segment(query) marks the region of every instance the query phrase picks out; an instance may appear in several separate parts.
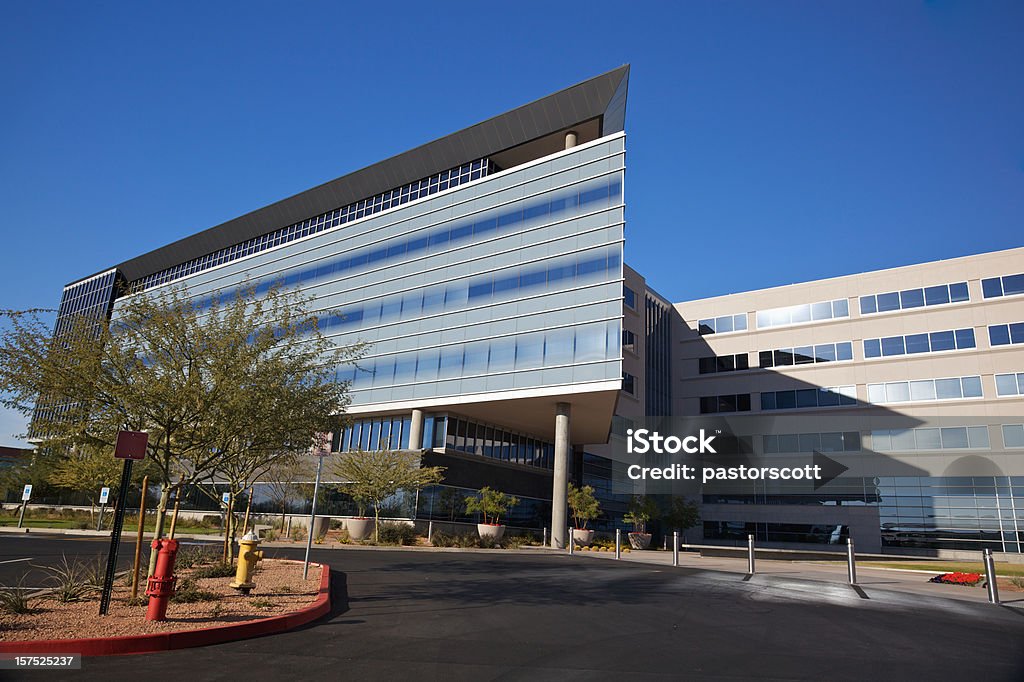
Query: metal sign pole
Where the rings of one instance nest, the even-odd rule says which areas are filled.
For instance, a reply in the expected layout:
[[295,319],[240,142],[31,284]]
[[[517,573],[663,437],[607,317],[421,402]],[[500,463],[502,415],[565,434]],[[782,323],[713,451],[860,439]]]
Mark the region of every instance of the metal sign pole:
[[308,579],[308,571],[310,554],[316,514],[316,507],[318,495],[318,491],[321,479],[322,468],[324,457],[323,454],[319,455],[312,501],[309,527],[307,535],[307,539],[304,562],[303,575],[303,580]]
[[107,615],[109,607],[114,579],[116,571],[117,557],[125,510],[125,505],[134,459],[125,459],[122,472],[111,534],[111,539],[103,588],[100,601],[99,616]]

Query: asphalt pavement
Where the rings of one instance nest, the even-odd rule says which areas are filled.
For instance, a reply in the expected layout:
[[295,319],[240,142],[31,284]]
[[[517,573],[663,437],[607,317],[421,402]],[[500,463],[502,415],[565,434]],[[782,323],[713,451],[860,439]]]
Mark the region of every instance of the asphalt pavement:
[[[131,678],[237,680],[241,670],[255,671],[263,679],[329,678],[363,680],[551,680],[600,679],[653,680],[1024,680],[1024,610],[876,589],[870,593],[845,585],[769,575],[744,576],[732,573],[627,562],[587,561],[541,550],[516,553],[326,550],[314,549],[313,559],[330,562],[335,600],[332,613],[318,622],[284,634],[208,647],[149,655],[86,659],[81,671],[27,673],[13,679],[111,680]],[[0,537],[0,562],[21,551],[47,556],[96,554],[105,544],[94,540],[10,539]],[[301,557],[301,548],[269,548],[267,554]],[[0,580],[5,583],[12,563],[0,563]]]

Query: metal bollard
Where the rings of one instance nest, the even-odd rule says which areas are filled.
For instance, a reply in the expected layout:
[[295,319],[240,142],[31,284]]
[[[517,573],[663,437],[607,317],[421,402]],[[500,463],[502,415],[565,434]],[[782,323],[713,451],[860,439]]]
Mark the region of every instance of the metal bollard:
[[432,543],[433,531],[433,522],[431,519],[428,524],[428,543]]
[[852,538],[848,538],[847,556],[848,560],[848,572],[849,584],[853,585],[857,584],[855,553],[854,542]]
[[545,526],[543,529],[543,535],[542,546],[545,546],[544,547],[548,546],[548,530]]
[[615,544],[615,559],[621,559],[621,529],[616,529]]
[[753,575],[755,572],[755,548],[754,535],[749,533],[748,538],[748,574]]
[[679,564],[679,532],[674,530],[673,537],[673,566],[678,568]]
[[983,557],[986,574],[988,590],[988,597],[990,602],[999,606],[1000,602],[998,592],[997,579],[992,550],[987,548],[983,550]]
[[567,539],[568,551],[571,556],[574,552],[574,545],[572,533],[572,528],[567,528]]

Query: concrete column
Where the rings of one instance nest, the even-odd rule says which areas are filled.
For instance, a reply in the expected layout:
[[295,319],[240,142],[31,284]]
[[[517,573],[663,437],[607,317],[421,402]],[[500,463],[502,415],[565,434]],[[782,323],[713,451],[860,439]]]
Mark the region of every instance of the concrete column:
[[565,136],[565,149],[569,149],[575,147],[577,144],[577,133],[574,131],[568,131]]
[[419,409],[412,409],[411,419],[409,445],[409,449],[414,450],[421,450],[424,419],[424,412]]
[[568,459],[571,441],[570,434],[570,405],[566,403],[558,403],[556,407],[552,504],[552,547],[561,548],[566,547],[567,521],[567,507]]

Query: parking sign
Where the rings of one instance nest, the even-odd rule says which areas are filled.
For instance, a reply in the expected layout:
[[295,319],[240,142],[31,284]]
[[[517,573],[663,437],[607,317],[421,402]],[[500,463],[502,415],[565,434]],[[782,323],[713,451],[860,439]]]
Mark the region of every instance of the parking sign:
[[31,495],[33,487],[33,484],[26,484],[24,487],[22,497],[22,501],[26,501],[30,500]]
[[226,492],[222,493],[222,503],[227,506],[230,502],[230,494],[229,492]]
[[105,504],[108,502],[110,489],[108,487],[102,487],[100,494],[100,503]]

